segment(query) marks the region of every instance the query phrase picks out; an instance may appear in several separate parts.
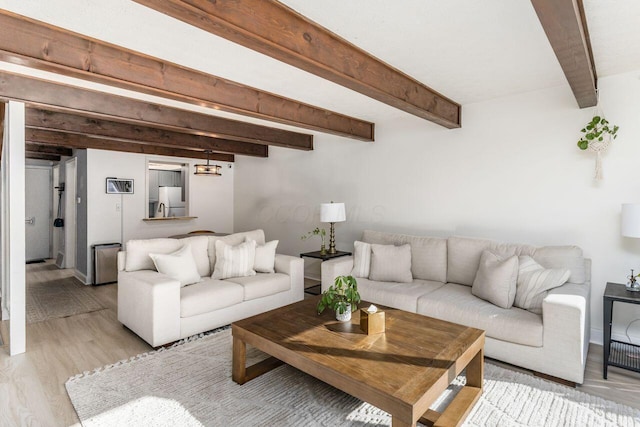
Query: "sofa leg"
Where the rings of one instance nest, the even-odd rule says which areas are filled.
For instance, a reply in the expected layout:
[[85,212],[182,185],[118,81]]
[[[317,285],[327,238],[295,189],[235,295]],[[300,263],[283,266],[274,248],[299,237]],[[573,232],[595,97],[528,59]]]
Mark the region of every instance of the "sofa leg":
[[534,371],[533,370],[533,374],[537,377],[550,381],[558,383],[572,388],[576,388],[577,384],[575,382],[563,379],[546,374]]

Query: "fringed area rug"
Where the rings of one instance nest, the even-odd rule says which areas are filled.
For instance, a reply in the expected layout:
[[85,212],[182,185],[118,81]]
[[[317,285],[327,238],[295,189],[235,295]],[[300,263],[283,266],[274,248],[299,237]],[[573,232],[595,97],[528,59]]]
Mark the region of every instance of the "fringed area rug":
[[[240,386],[231,380],[231,350],[232,342],[230,328],[206,336],[189,339],[170,348],[148,353],[71,378],[65,386],[83,426],[360,426],[389,426],[391,421],[389,415],[286,365],[282,366]],[[554,383],[486,363],[483,395],[466,420],[466,426],[640,426],[640,411]],[[266,357],[257,350],[248,348],[248,364]],[[464,383],[464,377],[455,380],[458,387]]]
[[41,322],[53,318],[59,318],[101,310],[105,308],[93,294],[91,288],[83,284],[74,277],[59,278],[61,279],[33,282],[28,284],[26,292],[26,313],[27,323],[32,323]]

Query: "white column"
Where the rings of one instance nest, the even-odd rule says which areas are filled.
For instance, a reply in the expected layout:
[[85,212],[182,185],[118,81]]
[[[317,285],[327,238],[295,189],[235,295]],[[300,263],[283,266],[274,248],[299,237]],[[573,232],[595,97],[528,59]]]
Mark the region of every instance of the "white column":
[[26,317],[25,312],[26,298],[25,241],[25,103],[10,101],[6,107],[6,118],[2,156],[2,213],[3,217],[2,226],[2,261],[5,266],[2,279],[8,289],[8,307],[10,319],[10,355],[24,353],[26,349]]

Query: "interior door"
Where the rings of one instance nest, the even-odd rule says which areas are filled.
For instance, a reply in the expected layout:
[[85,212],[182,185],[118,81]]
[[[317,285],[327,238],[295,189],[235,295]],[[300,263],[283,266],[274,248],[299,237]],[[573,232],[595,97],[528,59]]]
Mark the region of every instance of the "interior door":
[[26,166],[25,173],[25,203],[26,255],[26,262],[30,261],[50,258],[51,232],[52,225],[51,198],[51,188],[52,184],[51,177],[51,168]]

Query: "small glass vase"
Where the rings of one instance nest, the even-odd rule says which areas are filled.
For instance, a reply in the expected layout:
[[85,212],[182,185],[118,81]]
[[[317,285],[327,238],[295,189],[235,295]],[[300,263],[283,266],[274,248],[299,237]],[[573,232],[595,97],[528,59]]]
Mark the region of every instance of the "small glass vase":
[[640,292],[640,282],[639,282],[635,280],[631,281],[632,280],[628,281],[626,285],[626,289],[627,291],[636,292]]
[[323,236],[322,240],[320,252],[321,255],[325,255],[327,254],[327,250],[326,250],[324,237]]

